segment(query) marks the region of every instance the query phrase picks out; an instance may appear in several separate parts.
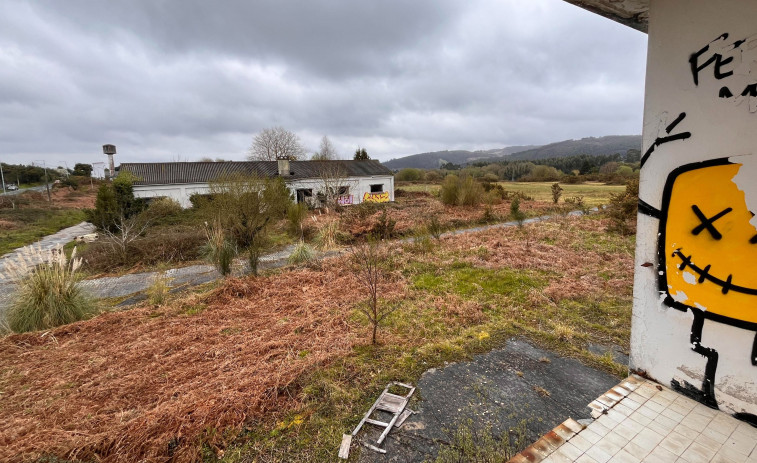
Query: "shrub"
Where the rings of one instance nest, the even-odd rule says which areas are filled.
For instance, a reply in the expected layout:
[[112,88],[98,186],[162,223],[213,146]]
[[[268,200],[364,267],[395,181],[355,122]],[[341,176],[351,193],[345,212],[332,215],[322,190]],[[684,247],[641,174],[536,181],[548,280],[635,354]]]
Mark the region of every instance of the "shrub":
[[355,215],[359,220],[363,220],[374,214],[381,207],[379,203],[369,202],[361,202],[360,204],[354,205],[350,208],[350,213]]
[[386,209],[384,209],[373,226],[370,232],[371,236],[377,239],[391,239],[394,235],[394,230],[396,225],[396,221],[389,216]]
[[419,254],[424,255],[429,254],[433,249],[433,243],[430,238],[429,234],[420,232],[421,233],[416,233],[413,237],[412,243],[409,247],[411,251]]
[[170,290],[170,280],[163,271],[162,273],[156,274],[150,287],[147,288],[146,293],[148,297],[148,302],[154,306],[159,306],[165,303],[168,297]]
[[520,210],[520,197],[516,195],[513,199],[510,205],[510,217],[517,222],[519,227],[522,226],[526,217],[525,213]]
[[340,225],[339,221],[332,221],[325,224],[318,232],[315,238],[315,241],[319,247],[323,250],[333,249],[346,240],[346,236],[340,229]]
[[497,221],[497,218],[492,209],[491,206],[487,205],[484,210],[484,211],[480,220],[481,223],[486,224],[491,223]]
[[538,165],[532,168],[530,173],[522,178],[522,180],[527,181],[543,182],[550,181],[555,181],[559,180],[562,175],[560,171],[555,168],[551,166],[543,165]]
[[161,219],[172,216],[176,216],[182,213],[183,209],[177,201],[171,198],[165,197],[154,199],[150,204],[147,209],[150,216],[156,219]]
[[482,182],[491,183],[495,183],[499,181],[499,177],[496,174],[492,173],[486,173],[481,179]]
[[298,236],[302,238],[304,233],[303,232],[302,224],[307,215],[308,207],[303,203],[292,203],[287,208],[287,228],[291,236]]
[[119,223],[122,224],[127,220],[141,213],[145,208],[145,201],[134,197],[133,190],[133,183],[136,178],[127,171],[117,176],[111,183],[103,183],[98,190],[94,209],[86,210],[87,221],[102,230],[120,234]]
[[99,241],[88,244],[83,249],[81,255],[87,270],[94,272],[108,272],[119,268],[130,267],[137,265],[150,265],[177,262],[191,261],[201,257],[201,249],[206,242],[206,236],[202,228],[187,226],[162,226],[151,229],[144,237],[127,244],[126,253],[121,253],[119,249],[113,247],[106,241]]
[[497,183],[483,183],[482,186],[485,192],[486,192],[493,196],[497,196],[501,199],[509,199],[510,193],[506,190],[505,190],[503,186]]
[[[13,279],[18,279],[18,285],[12,297],[12,302],[7,314],[8,324],[11,330],[19,333],[51,328],[84,319],[95,312],[96,307],[93,299],[84,292],[79,284],[80,278],[79,270],[82,260],[76,257],[76,247],[68,260],[61,246],[49,251],[44,251],[40,248],[28,247],[23,250],[21,256],[8,266]],[[43,261],[38,265],[30,269],[28,262]]]
[[564,201],[566,204],[579,208],[577,209],[583,213],[581,214],[587,215],[590,210],[589,206],[584,202],[583,196],[578,195],[573,197],[566,197]]
[[287,209],[292,201],[291,194],[282,178],[261,178],[253,176],[232,175],[215,180],[209,184],[213,200],[204,204],[202,212],[219,227],[223,228],[224,238],[230,240],[241,249],[246,249],[250,268],[253,274],[257,274],[258,261],[269,243],[269,227],[278,220],[286,216]]
[[202,208],[205,204],[211,200],[211,195],[207,194],[202,194],[197,193],[190,195],[189,200],[191,205],[193,209],[198,209]]
[[69,187],[74,190],[78,190],[79,184],[75,177],[69,176],[62,180],[61,179],[60,185],[63,187]]
[[627,183],[625,192],[616,194],[611,194],[607,210],[611,223],[609,230],[615,232],[625,235],[633,234],[635,227],[635,221],[637,213],[639,194],[639,179],[633,179]]
[[441,236],[443,232],[443,228],[437,216],[434,215],[430,218],[426,228],[429,234],[434,238],[438,240]]
[[483,187],[470,176],[466,175],[459,177],[455,175],[448,175],[444,180],[441,187],[440,196],[442,203],[449,205],[474,206],[480,203],[483,192]]
[[558,204],[559,200],[562,195],[563,188],[561,187],[560,187],[559,183],[554,183],[551,187],[551,191],[553,202],[554,204]]
[[483,193],[483,189],[479,183],[469,176],[460,177],[460,183],[458,195],[457,204],[463,206],[474,206],[480,203]]
[[448,175],[443,180],[440,192],[440,198],[443,204],[450,205],[456,205],[458,200],[459,190],[459,178],[455,175]]
[[293,251],[288,258],[288,262],[291,264],[298,264],[311,262],[314,258],[314,253],[312,248],[302,240],[300,240],[295,247]]
[[430,170],[426,172],[425,171],[424,179],[425,181],[430,182],[435,182],[440,181],[442,177],[439,171],[434,170]]
[[400,170],[395,176],[396,181],[420,181],[423,177],[423,171],[419,169],[413,168],[406,168]]
[[207,242],[203,249],[203,253],[207,261],[211,263],[218,271],[221,275],[226,276],[230,274],[232,268],[233,260],[237,253],[237,249],[234,243],[227,239],[225,232],[219,221],[217,221],[211,226],[206,225],[206,230]]

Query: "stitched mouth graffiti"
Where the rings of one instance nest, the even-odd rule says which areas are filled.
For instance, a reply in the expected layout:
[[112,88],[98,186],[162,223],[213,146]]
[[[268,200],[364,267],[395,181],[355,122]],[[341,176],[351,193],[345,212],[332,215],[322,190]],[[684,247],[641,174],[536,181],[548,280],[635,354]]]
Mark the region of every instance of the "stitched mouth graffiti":
[[665,295],[665,304],[680,310],[702,310],[704,317],[724,323],[757,330],[757,264],[757,238],[753,214],[747,205],[745,193],[734,180],[743,165],[726,159],[717,160],[683,166],[670,174],[664,190],[658,243],[659,269],[659,288]]
[[681,271],[689,268],[699,276],[697,281],[700,285],[706,281],[714,283],[722,288],[721,291],[725,296],[730,291],[752,295],[757,295],[757,289],[740,286],[733,283],[733,275],[729,274],[726,280],[720,279],[710,274],[711,265],[701,268],[696,265],[692,262],[692,255],[686,256],[679,248],[671,256],[679,258],[682,262],[676,266]]

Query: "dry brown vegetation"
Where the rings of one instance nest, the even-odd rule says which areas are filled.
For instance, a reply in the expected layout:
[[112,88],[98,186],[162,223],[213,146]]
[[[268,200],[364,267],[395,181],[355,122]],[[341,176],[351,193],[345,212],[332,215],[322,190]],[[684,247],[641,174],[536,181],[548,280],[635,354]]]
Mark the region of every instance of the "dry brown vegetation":
[[[204,430],[236,428],[252,417],[292,404],[294,400],[285,390],[300,374],[349,351],[358,340],[348,318],[353,301],[359,297],[349,275],[340,265],[330,265],[327,271],[303,269],[264,279],[230,280],[212,294],[157,312],[147,308],[103,315],[92,320],[41,333],[8,336],[0,342],[2,399],[0,434],[0,459],[7,461],[34,458],[47,453],[67,458],[133,461],[143,458],[156,462],[171,456],[183,461],[197,457],[197,443]],[[385,294],[398,292],[397,284],[383,289]],[[191,316],[192,308],[207,307]]]
[[[341,219],[343,230],[356,238],[370,233],[385,209],[390,218],[396,221],[394,232],[398,235],[407,235],[422,231],[428,220],[435,215],[444,229],[450,229],[473,225],[481,222],[488,208],[493,220],[505,221],[509,220],[510,202],[505,200],[494,204],[481,204],[474,206],[451,206],[442,204],[437,197],[425,192],[405,192],[396,198],[396,203],[377,206],[372,209],[359,205],[344,209],[341,213],[331,212],[324,214],[310,214],[304,225],[318,230],[331,220]],[[530,200],[521,202],[521,209],[532,217],[556,212],[553,204]]]
[[[381,289],[381,297],[402,304],[380,336],[386,353],[343,367],[370,343],[370,327],[356,315],[356,306],[364,297],[349,270],[346,257],[333,258],[321,265],[286,270],[265,277],[228,280],[209,293],[190,296],[159,309],[146,307],[108,314],[46,332],[8,336],[0,341],[0,460],[28,460],[47,454],[59,457],[111,461],[196,461],[203,445],[220,455],[245,426],[269,426],[290,411],[302,411],[305,423],[301,432],[276,440],[278,434],[268,430],[261,435],[286,448],[284,456],[261,460],[300,461],[324,459],[290,452],[314,452],[313,448],[337,448],[331,434],[341,433],[376,384],[407,351],[417,360],[425,352],[440,352],[455,343],[475,342],[480,349],[497,332],[526,335],[575,356],[587,340],[620,344],[627,349],[632,279],[632,253],[627,241],[606,234],[607,219],[575,217],[529,225],[522,230],[515,227],[442,238],[433,253],[417,253],[411,244],[391,244],[398,266],[396,277]],[[327,371],[333,367],[339,370],[327,394],[304,393],[315,371]],[[485,286],[489,280],[504,273],[515,278],[506,291]],[[614,312],[598,307],[577,310],[572,301],[588,306],[618,299],[623,303]],[[417,366],[402,365],[408,376],[432,366],[433,354]],[[312,401],[328,402],[339,402],[320,419]],[[396,209],[398,224],[411,221],[401,206]],[[306,434],[309,440],[296,451],[288,446]],[[323,436],[323,419],[333,427]],[[254,451],[264,456],[267,451],[264,445]],[[449,213],[464,215],[458,207]]]

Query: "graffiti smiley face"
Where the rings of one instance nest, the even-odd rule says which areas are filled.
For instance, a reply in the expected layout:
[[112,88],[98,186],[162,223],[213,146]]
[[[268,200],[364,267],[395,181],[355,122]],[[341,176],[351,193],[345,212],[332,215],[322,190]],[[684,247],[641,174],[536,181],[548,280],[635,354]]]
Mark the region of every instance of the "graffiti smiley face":
[[693,308],[702,310],[706,318],[741,327],[757,330],[757,230],[750,222],[754,216],[748,208],[744,192],[740,190],[734,180],[742,165],[725,159],[684,166],[675,170],[668,178],[664,193],[659,242],[660,289],[666,296],[666,304],[680,309]]

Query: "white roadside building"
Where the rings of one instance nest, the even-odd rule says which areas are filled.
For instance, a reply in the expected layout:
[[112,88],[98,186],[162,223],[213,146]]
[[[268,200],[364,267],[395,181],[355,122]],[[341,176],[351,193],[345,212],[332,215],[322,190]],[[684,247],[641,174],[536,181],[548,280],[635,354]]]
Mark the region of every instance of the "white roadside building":
[[325,189],[329,188],[339,196],[339,203],[343,205],[358,204],[362,202],[394,202],[394,177],[392,172],[376,160],[359,161],[347,160],[319,161],[297,161],[279,160],[273,161],[224,162],[124,163],[119,166],[118,172],[129,172],[135,176],[134,193],[136,198],[152,198],[167,197],[175,200],[185,208],[191,207],[190,196],[210,194],[210,182],[231,175],[247,175],[272,178],[281,176],[298,204],[304,202],[317,207],[324,196]]

